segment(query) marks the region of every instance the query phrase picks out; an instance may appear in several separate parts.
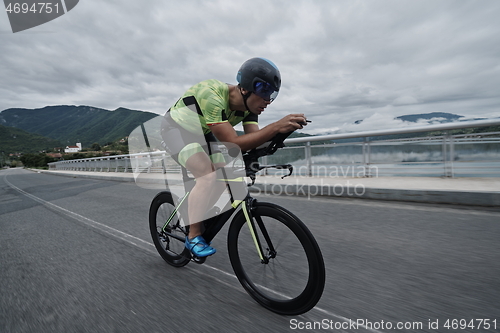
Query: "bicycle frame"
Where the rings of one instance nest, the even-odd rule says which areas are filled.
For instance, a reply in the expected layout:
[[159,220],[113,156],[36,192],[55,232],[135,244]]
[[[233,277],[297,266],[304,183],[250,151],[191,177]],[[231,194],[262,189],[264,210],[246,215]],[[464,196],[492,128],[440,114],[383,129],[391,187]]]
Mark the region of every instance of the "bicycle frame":
[[[224,208],[222,213],[202,221],[206,228],[202,236],[207,242],[211,242],[213,238],[217,235],[222,228],[231,218],[236,211],[241,208],[244,215],[258,253],[262,263],[268,263],[270,258],[274,257],[276,252],[269,236],[260,216],[253,216],[253,208],[257,200],[250,195],[247,190],[247,184],[239,179],[242,177],[218,179],[217,181],[226,183],[231,193],[231,187],[235,191],[234,185],[229,187],[229,182],[236,183],[241,188],[236,188],[236,190],[246,190],[246,197],[242,200],[238,200],[231,194],[231,199]],[[176,215],[187,216],[188,210],[188,197],[193,186],[192,183],[193,178],[189,177],[185,169],[183,169],[183,176],[186,192],[180,200],[178,204],[163,226],[162,231],[167,235],[175,238],[181,241],[185,241],[179,236],[166,231],[169,225]],[[253,217],[255,217],[259,228],[267,243],[270,255],[266,257],[262,248],[262,245],[257,232]],[[226,169],[220,168],[222,175],[229,175]],[[274,166],[266,166],[269,167],[276,167]],[[289,168],[288,164],[286,167]]]

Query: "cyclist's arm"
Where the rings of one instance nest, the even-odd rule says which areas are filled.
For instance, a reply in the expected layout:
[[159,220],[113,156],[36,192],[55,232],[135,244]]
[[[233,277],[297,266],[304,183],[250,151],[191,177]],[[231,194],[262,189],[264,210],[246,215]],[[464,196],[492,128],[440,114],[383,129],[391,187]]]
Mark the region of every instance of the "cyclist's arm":
[[259,131],[259,127],[258,124],[252,123],[248,124],[245,124],[243,125],[244,133],[247,134]]
[[[261,129],[239,136],[237,134],[232,125],[226,122],[211,126],[211,130],[218,140],[222,142],[230,142],[238,145],[242,151],[247,151],[259,146],[272,139],[277,134],[290,132],[304,127],[300,123],[305,123],[306,119],[303,114],[291,114],[276,122],[270,124]],[[251,129],[255,130],[255,126]]]

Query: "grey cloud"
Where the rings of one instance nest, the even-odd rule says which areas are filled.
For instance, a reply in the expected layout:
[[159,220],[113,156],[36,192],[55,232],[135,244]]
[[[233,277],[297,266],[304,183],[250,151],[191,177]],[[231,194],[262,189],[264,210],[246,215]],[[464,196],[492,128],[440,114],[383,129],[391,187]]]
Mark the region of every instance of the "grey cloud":
[[[201,80],[213,77],[232,84],[239,65],[249,57],[262,56],[272,59],[280,68],[283,78],[283,91],[262,117],[264,122],[274,121],[290,112],[304,112],[314,121],[307,128],[312,131],[336,127],[378,114],[389,118],[405,114],[441,111],[467,115],[498,114],[500,101],[497,90],[500,85],[499,65],[500,47],[500,2],[494,0],[478,1],[412,1],[386,0],[374,2],[360,1],[254,1],[250,7],[247,2],[234,0],[204,1],[115,1],[102,2],[80,1],[72,11],[54,21],[18,34],[0,33],[0,110],[12,107],[41,107],[48,104],[81,104],[110,109],[125,107],[163,113],[187,87]],[[382,122],[374,122],[374,126],[381,126]]]

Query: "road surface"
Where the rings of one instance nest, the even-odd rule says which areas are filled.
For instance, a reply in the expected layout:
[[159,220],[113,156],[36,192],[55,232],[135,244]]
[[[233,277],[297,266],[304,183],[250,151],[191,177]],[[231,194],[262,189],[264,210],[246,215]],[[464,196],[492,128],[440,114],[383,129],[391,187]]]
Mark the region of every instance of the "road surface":
[[278,315],[263,309],[247,295],[233,274],[226,251],[225,227],[212,243],[219,251],[202,265],[191,263],[183,268],[169,267],[157,253],[150,240],[147,217],[150,201],[158,191],[145,189],[129,183],[63,177],[37,173],[21,169],[0,170],[0,332],[290,332],[294,331],[367,332],[500,332],[500,214],[499,210],[438,205],[424,205],[350,199],[282,197],[259,195],[258,200],[275,202],[291,210],[305,222],[317,239],[324,256],[327,272],[325,292],[317,307],[304,315],[291,317]]

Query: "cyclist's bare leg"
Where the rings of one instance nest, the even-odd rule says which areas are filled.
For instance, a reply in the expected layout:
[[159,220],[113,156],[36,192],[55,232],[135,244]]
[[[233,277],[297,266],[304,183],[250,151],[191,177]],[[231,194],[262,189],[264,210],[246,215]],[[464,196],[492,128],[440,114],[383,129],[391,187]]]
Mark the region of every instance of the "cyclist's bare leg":
[[207,154],[202,151],[191,156],[186,162],[186,167],[193,175],[196,179],[195,185],[191,191],[188,199],[190,228],[188,237],[191,239],[202,234],[201,224],[200,222],[204,219],[206,211],[212,207],[217,201],[224,189],[224,183],[218,183],[216,180],[215,168]]
[[[209,201],[208,209],[210,209],[215,206],[215,205],[220,198],[227,186],[225,182],[217,181],[214,185],[213,190],[210,196]],[[221,168],[225,166],[227,164],[223,163],[214,163],[215,170],[216,169]],[[207,216],[203,217],[207,219]]]

